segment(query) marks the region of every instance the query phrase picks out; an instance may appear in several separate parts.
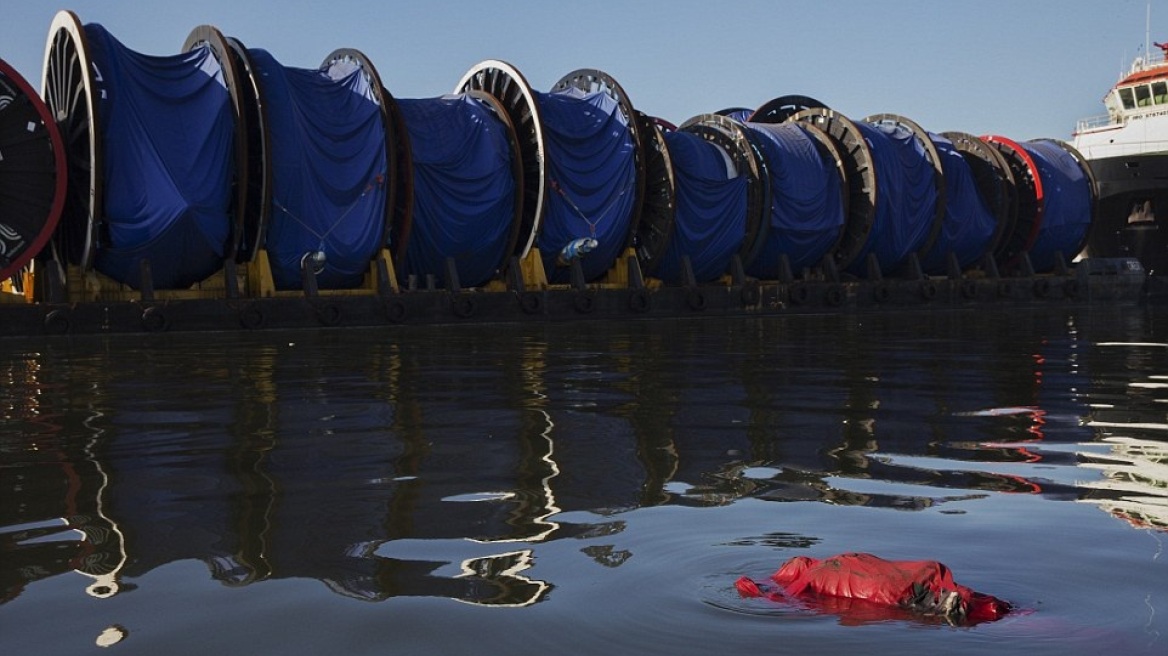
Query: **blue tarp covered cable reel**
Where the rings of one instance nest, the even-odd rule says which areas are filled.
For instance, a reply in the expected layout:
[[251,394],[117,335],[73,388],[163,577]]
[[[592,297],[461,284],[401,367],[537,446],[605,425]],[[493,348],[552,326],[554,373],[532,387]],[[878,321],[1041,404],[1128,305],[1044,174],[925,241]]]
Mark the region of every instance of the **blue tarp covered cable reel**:
[[818,266],[839,241],[846,221],[845,181],[840,154],[829,137],[812,124],[791,122],[776,124],[748,123],[747,127],[765,159],[771,193],[766,239],[758,255],[747,269],[747,273],[758,278],[771,280],[779,278],[781,258],[785,255],[793,272]]
[[[88,153],[90,171],[72,170],[80,185],[88,177],[94,207],[69,210],[70,222],[90,222],[90,227],[71,226],[63,230],[78,242],[65,248],[68,262],[91,267],[116,281],[139,289],[142,260],[150,263],[152,287],[178,290],[203,280],[222,268],[225,257],[233,256],[239,208],[233,190],[239,157],[234,80],[225,70],[224,49],[204,43],[178,56],[149,56],[129,50],[99,24],[81,26],[71,12],[59,12],[49,35],[55,46],[46,61],[46,81],[56,91],[48,94],[55,110],[67,122],[90,123],[73,127],[98,132],[89,143],[101,145]],[[86,115],[60,87],[70,73],[70,54],[84,51],[90,58],[87,82],[66,92],[92,95],[92,114]]]
[[944,184],[938,155],[923,130],[907,119],[894,115],[877,115],[857,123],[829,108],[813,107],[794,112],[790,120],[807,122],[820,128],[835,141],[844,158],[848,189],[848,219],[839,243],[831,255],[837,268],[857,277],[867,277],[871,259],[882,273],[895,273],[904,267],[912,254],[918,256],[930,246],[939,228],[944,209]]
[[913,121],[901,116],[890,114],[878,114],[856,123],[868,144],[875,164],[877,188],[876,215],[871,238],[849,270],[858,274],[863,268],[867,254],[874,254],[883,272],[894,273],[903,268],[911,254],[920,256],[930,249],[939,232],[945,213],[945,185],[939,154],[925,131]]
[[620,86],[606,73],[582,68],[562,78],[550,93],[535,92],[517,69],[502,61],[487,60],[469,70],[455,88],[459,92],[474,90],[490,94],[504,107],[517,133],[523,172],[523,203],[520,233],[515,254],[522,258],[537,247],[549,283],[564,283],[571,277],[567,268],[556,266],[562,250],[577,239],[594,239],[597,247],[578,259],[585,280],[592,281],[607,273],[621,253],[632,245],[643,189],[643,167],[634,109]]
[[931,248],[921,257],[921,267],[926,274],[937,275],[946,273],[950,253],[956,258],[959,268],[963,271],[980,263],[983,256],[992,249],[998,232],[999,221],[991,206],[978,187],[970,165],[962,151],[946,136],[930,133],[930,137],[940,156],[946,185],[945,214],[940,230]]
[[432,275],[445,286],[446,259],[453,259],[460,285],[479,286],[495,278],[517,244],[523,187],[516,138],[510,120],[497,100],[482,92],[472,91],[440,98],[396,101],[408,131],[412,193],[412,216],[403,273],[421,277]]
[[665,137],[676,183],[676,204],[673,231],[666,249],[652,274],[670,284],[683,283],[682,258],[689,256],[696,282],[703,283],[716,279],[728,271],[731,259],[740,248],[746,232],[747,178],[738,168],[724,146],[687,131],[667,131]]
[[548,158],[547,164],[550,191],[546,211],[536,243],[544,257],[544,266],[550,282],[566,282],[569,276],[566,268],[555,265],[560,251],[574,240],[588,238],[598,243],[580,260],[585,280],[594,280],[608,271],[626,246],[636,204],[636,143],[618,103],[607,94],[598,92],[586,93],[574,87],[551,93],[537,93],[543,114]]
[[1090,169],[1081,155],[1069,144],[1049,139],[1019,142],[997,135],[990,135],[982,138],[993,145],[1005,158],[1013,172],[1018,192],[1015,221],[1008,234],[1004,235],[995,253],[1000,265],[1009,268],[1017,267],[1024,253],[1027,257],[1033,270],[1040,273],[1052,270],[1061,256],[1064,262],[1078,254],[1085,244],[1094,216],[1096,199],[1096,185]]
[[1081,155],[1068,144],[1052,139],[1040,139],[1021,143],[1037,164],[1044,188],[1043,222],[1038,237],[1030,252],[1031,263],[1037,271],[1050,271],[1055,265],[1056,253],[1068,259],[1079,253],[1085,243],[1092,222],[1095,202],[1095,186],[1090,169]]
[[377,252],[385,245],[389,212],[390,151],[387,142],[387,121],[380,81],[368,61],[362,56],[336,58],[319,69],[286,68],[264,49],[246,49],[244,53],[260,100],[269,156],[271,186],[262,247],[268,252],[273,282],[279,290],[300,289],[305,264],[317,269],[316,284],[322,289],[352,288],[361,285]]
[[689,258],[697,282],[708,282],[730,272],[736,255],[746,266],[761,252],[768,227],[766,216],[770,208],[770,186],[764,160],[743,123],[721,114],[702,114],[687,120],[678,131],[679,136],[667,135],[674,175],[677,181],[675,221],[668,248],[651,274],[670,283],[684,282],[682,263],[684,256]]

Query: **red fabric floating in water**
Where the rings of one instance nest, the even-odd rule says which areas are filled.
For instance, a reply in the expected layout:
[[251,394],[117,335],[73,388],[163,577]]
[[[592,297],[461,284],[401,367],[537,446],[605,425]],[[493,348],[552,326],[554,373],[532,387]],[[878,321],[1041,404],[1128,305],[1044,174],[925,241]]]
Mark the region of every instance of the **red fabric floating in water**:
[[817,598],[854,599],[889,608],[929,616],[939,616],[953,623],[972,624],[999,619],[1009,612],[1011,604],[955,583],[948,567],[936,561],[890,561],[865,553],[847,553],[820,560],[801,556],[791,558],[769,578],[780,587],[775,591],[746,577],[739,578],[734,585],[743,597],[765,597],[775,600]]

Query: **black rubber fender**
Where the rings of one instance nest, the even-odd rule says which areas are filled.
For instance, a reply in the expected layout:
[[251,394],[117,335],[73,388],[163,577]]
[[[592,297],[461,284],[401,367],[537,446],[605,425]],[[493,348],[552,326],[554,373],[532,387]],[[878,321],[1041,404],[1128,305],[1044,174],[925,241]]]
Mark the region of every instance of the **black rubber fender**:
[[996,290],[997,296],[1000,298],[1005,298],[1012,295],[1012,286],[1010,282],[1006,280],[1001,280],[997,283]]
[[651,307],[651,298],[647,289],[636,289],[631,292],[628,297],[628,303],[629,307],[633,312],[640,313],[646,313]]
[[744,284],[740,292],[740,299],[743,305],[750,306],[758,305],[761,299],[761,291],[759,283],[753,280]]
[[540,294],[533,292],[524,292],[519,297],[520,307],[525,314],[537,314],[543,309],[543,300]]
[[392,298],[384,304],[385,315],[390,322],[395,324],[404,322],[408,316],[408,309],[406,304],[401,298]]
[[239,310],[238,319],[241,326],[247,329],[259,329],[264,327],[266,323],[266,316],[262,308],[255,303],[248,303]]
[[936,297],[937,293],[937,286],[933,281],[925,280],[920,282],[918,289],[919,295],[923,300],[930,301]]
[[824,298],[826,304],[833,307],[837,307],[841,305],[845,299],[844,289],[839,285],[833,285],[826,290]]
[[977,294],[977,283],[973,280],[966,279],[961,281],[959,288],[960,293],[963,298],[972,300],[976,298]]
[[705,309],[707,305],[707,300],[704,291],[700,289],[689,289],[686,294],[686,305],[692,310],[697,311],[701,311]]
[[70,331],[72,322],[70,311],[64,308],[60,308],[50,311],[43,320],[45,331],[50,334],[66,334]]
[[469,318],[473,316],[477,310],[475,299],[468,295],[459,295],[452,298],[452,308],[455,315],[461,318]]
[[169,327],[169,319],[163,309],[158,306],[152,306],[144,309],[141,320],[144,329],[149,332],[165,332]]
[[1080,285],[1078,280],[1074,279],[1068,279],[1063,284],[1063,292],[1066,297],[1074,299],[1079,297]]
[[1050,291],[1050,281],[1044,278],[1035,279],[1032,285],[1032,292],[1036,298],[1044,298],[1048,296]]
[[330,327],[339,325],[343,317],[343,313],[339,306],[332,303],[325,303],[316,307],[314,311],[318,321],[323,325]]
[[873,298],[878,303],[886,303],[891,297],[891,288],[889,284],[885,282],[878,282],[873,291]]
[[792,304],[797,305],[802,305],[808,302],[810,295],[810,289],[804,284],[797,284],[799,285],[792,286],[789,291],[789,299]]
[[577,293],[573,299],[573,305],[576,311],[582,314],[592,313],[595,308],[595,296],[593,292],[589,291],[582,291]]

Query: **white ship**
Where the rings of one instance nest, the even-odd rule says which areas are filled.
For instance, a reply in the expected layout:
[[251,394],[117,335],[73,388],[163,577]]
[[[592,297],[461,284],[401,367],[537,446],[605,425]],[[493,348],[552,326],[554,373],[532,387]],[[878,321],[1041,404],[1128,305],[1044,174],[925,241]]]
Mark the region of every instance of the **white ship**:
[[1168,121],[1168,43],[1154,43],[1160,51],[1153,54],[1147,49],[1104,97],[1107,114],[1079,121],[1074,133],[1073,144],[1089,162],[1098,183],[1099,210],[1088,241],[1086,256],[1092,257],[1136,257],[1150,273],[1163,275],[1168,272]]

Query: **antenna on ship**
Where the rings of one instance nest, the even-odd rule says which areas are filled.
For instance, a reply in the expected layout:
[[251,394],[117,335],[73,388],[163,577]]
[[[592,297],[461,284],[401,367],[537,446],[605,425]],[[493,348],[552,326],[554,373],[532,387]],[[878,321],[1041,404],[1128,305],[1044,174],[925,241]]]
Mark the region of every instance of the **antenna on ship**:
[[1150,46],[1151,48],[1150,27],[1151,4],[1150,0],[1148,1],[1146,9],[1146,23],[1144,49],[1145,65],[1152,65]]

